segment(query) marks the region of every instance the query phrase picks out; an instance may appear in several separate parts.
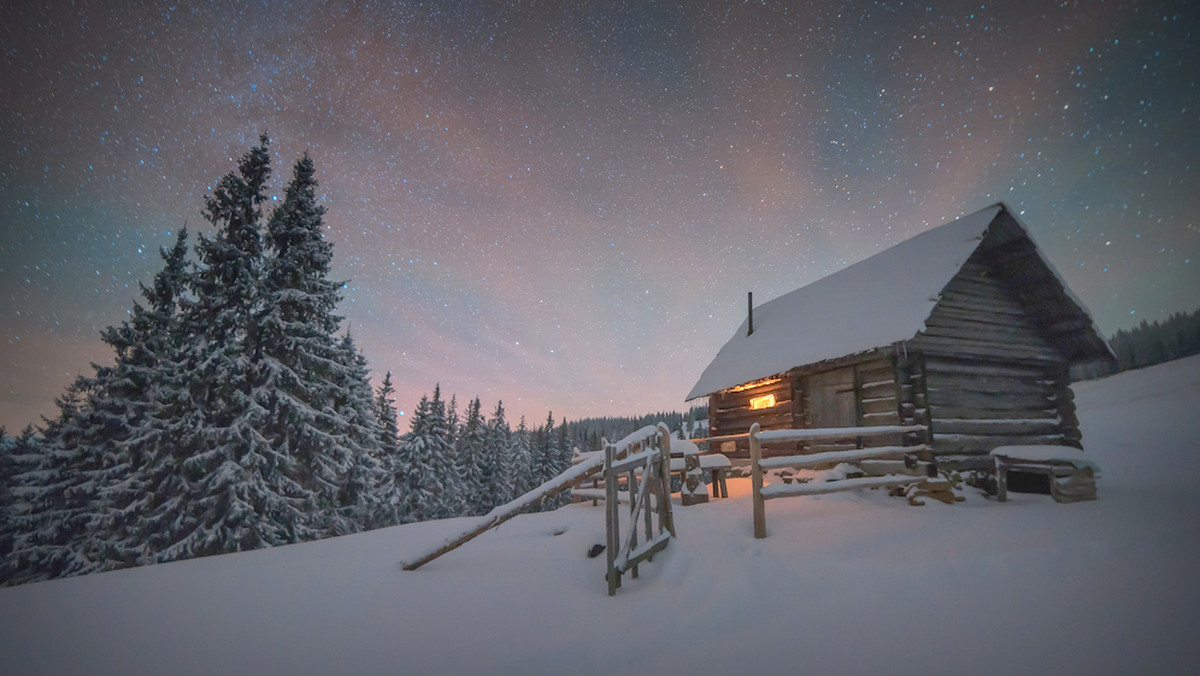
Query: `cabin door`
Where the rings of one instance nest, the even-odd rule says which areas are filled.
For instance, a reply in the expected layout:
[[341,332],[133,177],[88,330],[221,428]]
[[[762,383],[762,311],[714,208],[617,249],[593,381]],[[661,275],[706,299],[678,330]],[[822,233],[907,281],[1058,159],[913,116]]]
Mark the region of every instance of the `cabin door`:
[[857,401],[854,366],[820,373],[808,377],[807,382],[809,397],[809,425],[814,428],[849,427],[858,425]]

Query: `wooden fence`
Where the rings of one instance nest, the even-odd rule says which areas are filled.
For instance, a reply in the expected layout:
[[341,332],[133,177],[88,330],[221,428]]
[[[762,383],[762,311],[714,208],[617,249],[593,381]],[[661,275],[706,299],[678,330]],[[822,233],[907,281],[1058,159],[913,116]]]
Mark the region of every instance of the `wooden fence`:
[[762,445],[767,444],[803,442],[814,443],[849,441],[862,446],[864,439],[884,437],[899,434],[925,434],[929,431],[924,425],[894,426],[866,426],[831,428],[781,429],[762,431],[758,423],[754,423],[747,434],[731,435],[694,439],[692,443],[707,443],[711,454],[723,442],[748,441],[750,446],[755,538],[766,538],[765,513],[765,501],[774,498],[821,494],[866,488],[902,486],[927,481],[927,476],[873,476],[816,484],[795,483],[764,486],[763,476],[769,470],[787,468],[810,468],[846,462],[853,463],[898,457],[930,450],[929,445],[887,446],[762,458]]
[[862,439],[909,433],[925,433],[928,429],[922,425],[794,429],[760,431],[758,423],[754,423],[747,434],[750,446],[753,500],[754,536],[761,539],[766,537],[765,503],[767,499],[829,493],[866,488],[899,486],[927,481],[927,477],[902,475],[857,478],[816,484],[778,484],[764,487],[763,477],[766,470],[782,468],[809,468],[838,463],[891,458],[928,450],[928,445],[888,446],[766,458],[762,458],[762,443],[809,442],[835,442],[850,439]]

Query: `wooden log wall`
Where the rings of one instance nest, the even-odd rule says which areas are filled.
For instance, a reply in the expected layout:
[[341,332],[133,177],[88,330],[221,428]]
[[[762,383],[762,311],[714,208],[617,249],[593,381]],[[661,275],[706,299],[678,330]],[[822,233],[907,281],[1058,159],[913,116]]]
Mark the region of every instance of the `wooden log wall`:
[[928,417],[934,439],[934,455],[984,456],[997,446],[1018,444],[1078,445],[1078,424],[1071,405],[1069,415],[1064,415],[1071,397],[1064,358],[1047,340],[1037,320],[989,263],[986,252],[977,252],[945,289],[922,331],[906,347],[922,352]]
[[[737,391],[726,391],[714,393],[710,398],[709,416],[710,422],[709,436],[720,436],[748,433],[751,423],[758,422],[762,429],[783,429],[790,428],[794,422],[793,401],[793,384],[789,377],[783,377],[774,382]],[[775,395],[775,406],[767,409],[751,409],[751,399],[767,395]],[[748,444],[744,450],[748,451]]]
[[[895,356],[896,392],[898,415],[901,425],[924,425],[928,427],[930,423],[927,395],[925,362],[923,353],[903,351]],[[904,441],[904,445],[911,445],[928,441],[909,436]]]

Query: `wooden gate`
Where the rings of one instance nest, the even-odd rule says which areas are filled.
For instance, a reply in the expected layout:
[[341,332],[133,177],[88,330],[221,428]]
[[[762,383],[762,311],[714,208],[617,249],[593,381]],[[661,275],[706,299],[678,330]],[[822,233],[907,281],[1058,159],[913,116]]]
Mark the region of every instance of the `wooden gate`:
[[[664,423],[654,427],[647,427],[615,444],[606,444],[604,472],[606,497],[607,551],[607,577],[609,595],[615,595],[624,573],[631,572],[634,578],[638,577],[638,565],[664,549],[675,534],[670,502],[670,432]],[[622,510],[619,497],[622,479],[629,496],[630,504],[622,538]],[[644,540],[639,543],[639,529],[644,533]]]

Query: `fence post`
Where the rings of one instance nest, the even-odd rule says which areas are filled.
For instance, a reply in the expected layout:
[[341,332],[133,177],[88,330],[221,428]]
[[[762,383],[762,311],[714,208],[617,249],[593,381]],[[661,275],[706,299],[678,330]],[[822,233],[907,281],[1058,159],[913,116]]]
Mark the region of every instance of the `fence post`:
[[763,484],[763,472],[760,464],[761,458],[761,446],[758,436],[760,425],[756,422],[751,425],[748,435],[749,439],[752,478],[754,534],[755,538],[761,539],[766,537],[765,514],[765,507],[762,494]]
[[604,448],[605,458],[605,467],[604,471],[606,498],[607,544],[606,548],[608,592],[610,596],[615,595],[620,583],[620,576],[615,567],[615,556],[620,545],[619,532],[618,492],[617,487],[618,480],[616,474],[612,469],[615,458],[615,445],[606,443]]
[[660,521],[660,533],[664,526],[672,537],[676,536],[670,502],[671,492],[671,475],[670,466],[671,452],[670,443],[671,435],[669,429],[664,423],[658,423],[660,442],[660,466],[659,479],[660,479],[658,508]]

